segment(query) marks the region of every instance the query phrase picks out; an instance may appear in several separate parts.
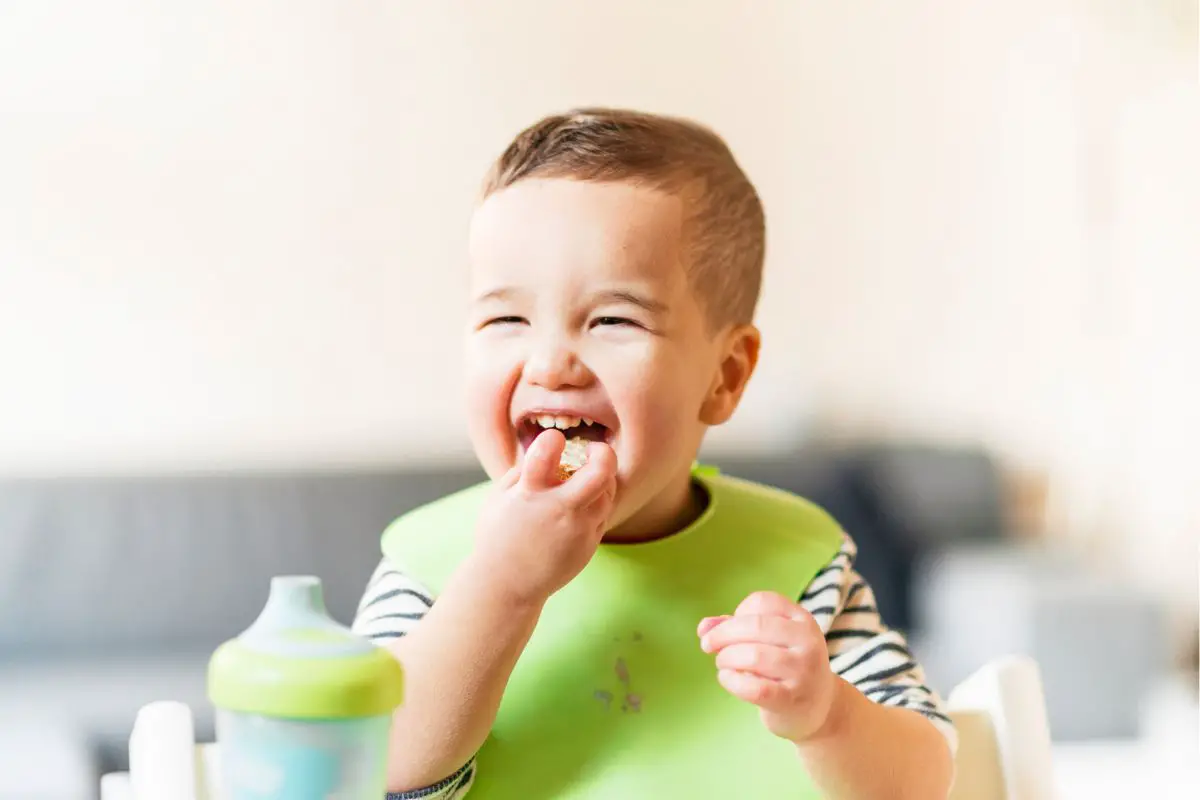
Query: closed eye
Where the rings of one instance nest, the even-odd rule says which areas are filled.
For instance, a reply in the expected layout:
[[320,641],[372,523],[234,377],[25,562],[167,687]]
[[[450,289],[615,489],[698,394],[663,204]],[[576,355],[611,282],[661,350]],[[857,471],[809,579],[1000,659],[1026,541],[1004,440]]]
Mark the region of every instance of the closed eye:
[[523,317],[515,316],[501,316],[487,319],[480,327],[490,327],[500,325],[511,325],[522,324],[527,321]]
[[595,318],[592,322],[593,327],[601,326],[605,327],[624,326],[628,326],[641,327],[638,323],[630,319],[612,316],[603,316]]

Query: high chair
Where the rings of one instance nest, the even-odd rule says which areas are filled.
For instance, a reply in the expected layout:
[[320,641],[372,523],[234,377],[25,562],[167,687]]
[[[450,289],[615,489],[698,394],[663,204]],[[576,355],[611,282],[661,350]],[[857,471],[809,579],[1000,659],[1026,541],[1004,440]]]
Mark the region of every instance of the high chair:
[[[1049,732],[1039,671],[1034,661],[1023,657],[1011,657],[990,662],[956,687],[947,698],[950,715],[958,728],[959,746],[956,762],[956,779],[949,800],[1052,800],[1054,794]],[[190,710],[180,703],[152,703],[139,712],[130,743],[130,772],[105,775],[101,782],[101,800],[219,800],[215,787],[218,753],[215,744],[195,744]]]
[[950,796],[951,800],[1052,800],[1054,791],[1050,738],[1040,674],[1035,661],[1025,657],[1006,657],[988,663],[953,689],[946,701],[959,735],[955,783]]

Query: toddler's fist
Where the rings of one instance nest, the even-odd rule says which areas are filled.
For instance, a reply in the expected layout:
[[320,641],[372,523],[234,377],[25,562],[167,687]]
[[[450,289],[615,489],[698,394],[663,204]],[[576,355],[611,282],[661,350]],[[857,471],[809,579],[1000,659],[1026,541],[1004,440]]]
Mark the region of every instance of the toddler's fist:
[[706,618],[699,623],[698,633],[703,651],[715,655],[719,683],[730,693],[759,707],[763,723],[774,734],[797,743],[807,740],[820,730],[829,716],[835,694],[837,678],[830,667],[825,637],[811,615],[796,603],[776,593],[760,592],[748,596],[731,615]]

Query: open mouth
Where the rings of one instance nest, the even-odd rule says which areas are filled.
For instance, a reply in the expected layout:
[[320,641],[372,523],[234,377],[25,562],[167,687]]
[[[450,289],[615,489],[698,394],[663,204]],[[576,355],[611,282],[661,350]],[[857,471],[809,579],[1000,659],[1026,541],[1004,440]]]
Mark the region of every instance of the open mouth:
[[527,450],[537,436],[545,430],[552,429],[560,430],[567,440],[580,439],[587,441],[606,442],[611,441],[611,430],[604,425],[589,418],[568,415],[544,413],[529,413],[521,418],[517,425],[517,435],[522,449]]

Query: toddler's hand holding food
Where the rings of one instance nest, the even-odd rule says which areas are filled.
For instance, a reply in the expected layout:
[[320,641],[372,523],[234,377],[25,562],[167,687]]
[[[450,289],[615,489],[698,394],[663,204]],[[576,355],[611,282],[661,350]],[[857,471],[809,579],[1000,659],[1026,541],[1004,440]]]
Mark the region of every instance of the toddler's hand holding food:
[[567,444],[561,432],[547,429],[533,441],[521,462],[498,480],[482,510],[476,528],[475,557],[486,560],[489,574],[516,602],[542,602],[576,576],[592,558],[606,530],[616,489],[616,460],[612,449],[605,443],[571,443],[572,450],[565,452]]

